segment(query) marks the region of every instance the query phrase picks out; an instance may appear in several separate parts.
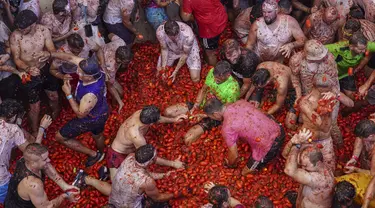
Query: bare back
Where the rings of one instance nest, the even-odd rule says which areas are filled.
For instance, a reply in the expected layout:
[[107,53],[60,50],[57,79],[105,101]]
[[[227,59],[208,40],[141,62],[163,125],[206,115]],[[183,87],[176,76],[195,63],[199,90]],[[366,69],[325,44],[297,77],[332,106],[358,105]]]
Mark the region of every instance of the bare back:
[[136,148],[138,147],[146,144],[146,141],[144,135],[147,133],[148,129],[148,125],[143,124],[140,120],[140,116],[141,110],[140,110],[135,112],[135,113],[125,120],[125,121],[120,127],[117,133],[116,137],[111,145],[111,148],[115,150],[117,152],[124,154],[128,154],[134,152],[135,152]]

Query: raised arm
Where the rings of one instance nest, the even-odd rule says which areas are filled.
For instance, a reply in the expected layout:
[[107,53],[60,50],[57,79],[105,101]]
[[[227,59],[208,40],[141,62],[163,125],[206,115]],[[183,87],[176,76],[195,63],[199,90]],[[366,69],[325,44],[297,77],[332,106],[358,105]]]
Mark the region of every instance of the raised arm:
[[291,177],[296,181],[301,184],[306,185],[311,185],[312,179],[310,173],[302,169],[298,168],[297,158],[298,156],[299,150],[296,146],[292,146],[291,150],[288,156],[285,167],[284,172]]
[[257,22],[256,22],[252,24],[250,29],[246,45],[246,48],[250,50],[254,50],[255,45],[257,40],[257,31],[258,29]]

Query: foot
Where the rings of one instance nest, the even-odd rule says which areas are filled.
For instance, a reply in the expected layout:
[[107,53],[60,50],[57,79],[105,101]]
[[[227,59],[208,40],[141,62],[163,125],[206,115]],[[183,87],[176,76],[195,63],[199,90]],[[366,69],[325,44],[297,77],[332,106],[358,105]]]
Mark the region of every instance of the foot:
[[98,162],[102,161],[104,158],[105,154],[101,152],[97,151],[97,154],[94,156],[88,157],[85,165],[87,166],[85,167],[89,167],[93,165]]
[[104,181],[106,181],[109,177],[109,171],[107,167],[105,166],[101,166],[99,170],[98,169],[99,180]]
[[86,174],[83,170],[80,170],[76,176],[74,181],[72,185],[77,187],[81,189],[82,188],[86,187],[87,186],[85,182],[85,177],[87,176],[87,172]]

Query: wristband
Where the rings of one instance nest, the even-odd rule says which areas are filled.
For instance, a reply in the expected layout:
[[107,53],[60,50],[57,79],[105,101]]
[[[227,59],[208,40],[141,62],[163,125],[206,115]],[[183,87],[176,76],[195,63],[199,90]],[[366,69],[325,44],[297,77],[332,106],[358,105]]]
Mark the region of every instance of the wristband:
[[46,138],[47,136],[45,129],[46,130],[44,127],[40,126],[39,125],[39,129],[42,129],[43,131],[43,138]]
[[356,156],[354,155],[351,157],[356,160],[358,163],[359,159],[357,156]]
[[302,148],[301,147],[301,146],[302,145],[298,144],[293,145],[298,149]]
[[66,96],[67,100],[69,100],[73,98],[74,97],[70,94],[71,95]]
[[44,132],[45,130],[45,128],[41,126],[38,127],[43,130]]

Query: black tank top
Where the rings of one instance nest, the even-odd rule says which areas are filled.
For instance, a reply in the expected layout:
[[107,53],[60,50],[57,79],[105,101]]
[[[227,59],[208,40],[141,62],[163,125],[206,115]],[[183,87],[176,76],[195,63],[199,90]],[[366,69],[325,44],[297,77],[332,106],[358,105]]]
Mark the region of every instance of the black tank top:
[[7,208],[32,208],[36,207],[32,204],[31,200],[27,201],[23,199],[18,195],[18,191],[17,191],[19,183],[26,177],[31,176],[33,176],[40,179],[43,183],[44,184],[45,179],[45,175],[42,170],[42,177],[40,177],[35,174],[26,168],[28,167],[25,166],[25,162],[24,158],[21,158],[18,162],[17,160],[17,165],[14,173],[10,180],[8,187],[8,192],[4,203],[4,207]]

